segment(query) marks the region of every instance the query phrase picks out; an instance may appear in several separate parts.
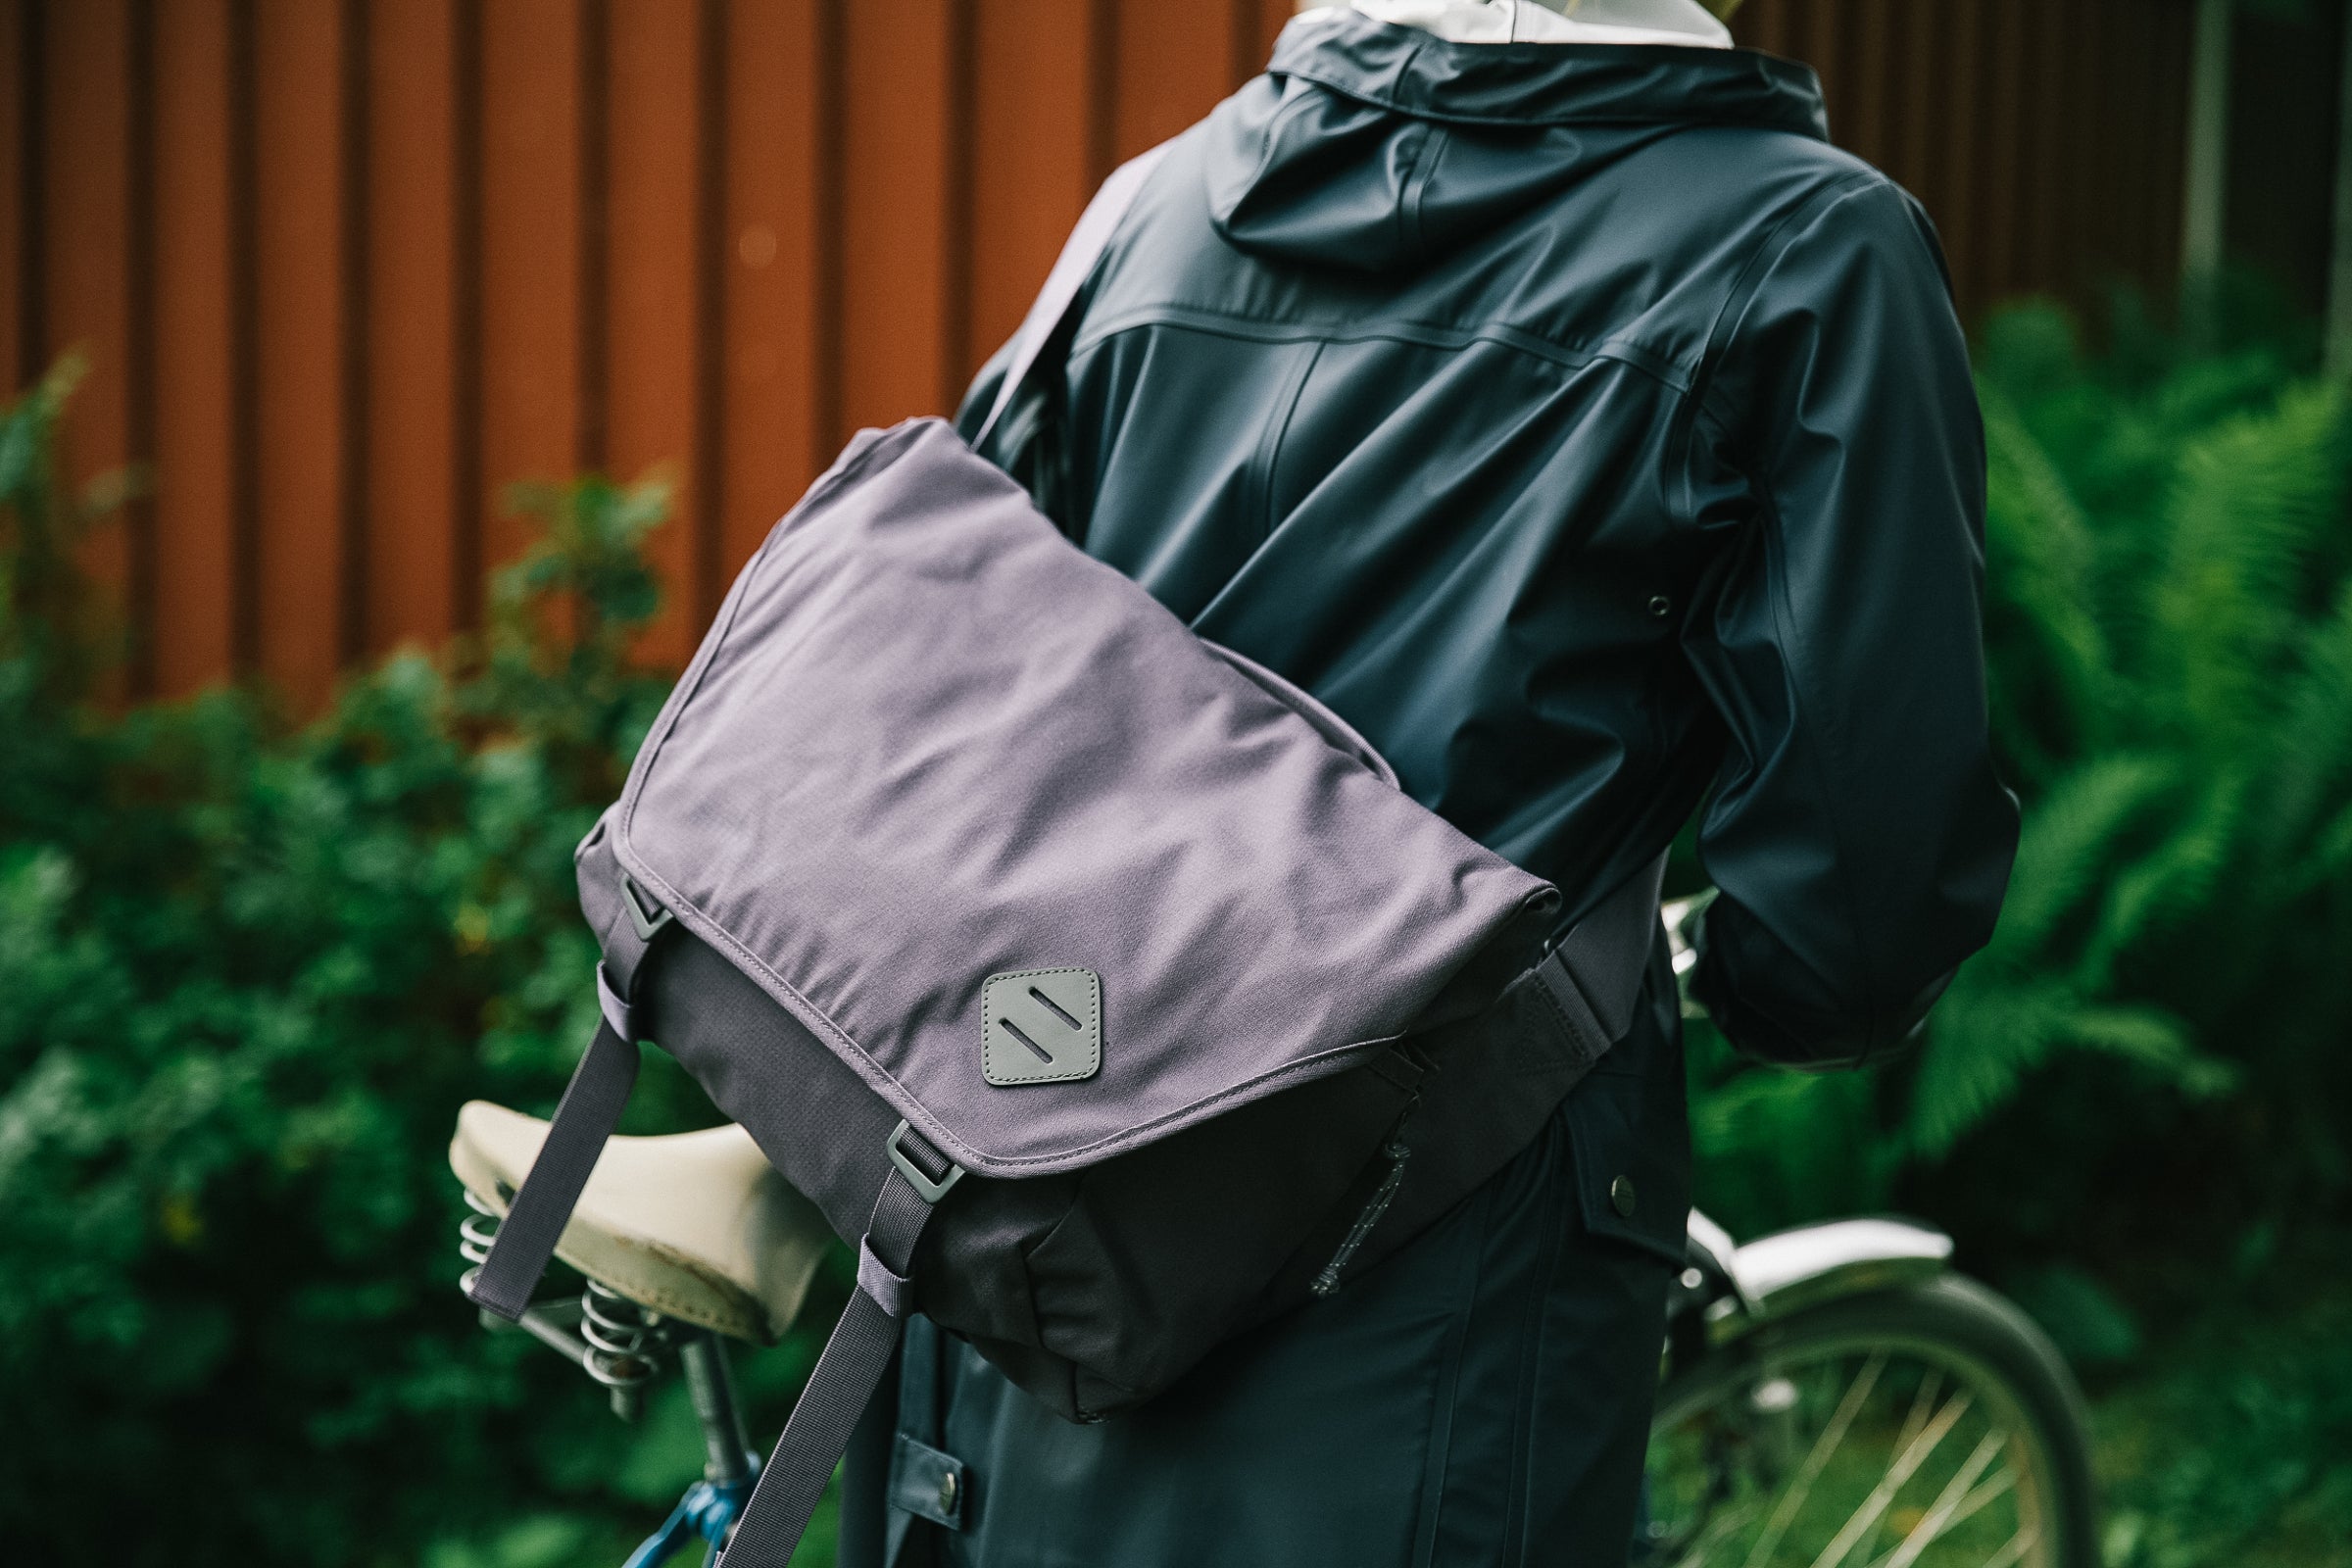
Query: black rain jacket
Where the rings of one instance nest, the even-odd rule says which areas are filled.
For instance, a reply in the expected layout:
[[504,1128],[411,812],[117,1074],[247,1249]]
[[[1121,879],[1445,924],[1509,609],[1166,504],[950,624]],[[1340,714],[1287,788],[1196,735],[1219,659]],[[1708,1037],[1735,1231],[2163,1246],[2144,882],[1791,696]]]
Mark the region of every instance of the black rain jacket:
[[[1088,551],[1137,578],[1198,630],[1312,689],[1383,752],[1416,799],[1567,893],[1572,916],[1658,852],[1704,801],[1698,853],[1722,895],[1705,919],[1698,992],[1736,1044],[1772,1060],[1859,1061],[1904,1037],[1993,924],[2014,851],[2017,813],[1989,760],[1980,620],[1984,463],[1979,413],[1936,238],[1920,206],[1879,172],[1832,146],[1812,73],[1757,53],[1665,46],[1461,45],[1349,14],[1287,29],[1268,70],[1176,142],[1095,272],[1065,362],[989,446]],[[995,394],[1002,354],[965,403],[967,436]]]

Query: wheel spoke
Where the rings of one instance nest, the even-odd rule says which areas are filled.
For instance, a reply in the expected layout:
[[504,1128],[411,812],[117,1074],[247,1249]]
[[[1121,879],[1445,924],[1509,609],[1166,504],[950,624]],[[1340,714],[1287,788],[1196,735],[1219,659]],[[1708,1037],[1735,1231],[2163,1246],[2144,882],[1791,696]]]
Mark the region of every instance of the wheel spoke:
[[1952,1477],[1928,1511],[1896,1547],[1874,1563],[1871,1568],[1909,1568],[1928,1547],[1963,1516],[1960,1510],[1974,1495],[1970,1490],[2007,1442],[2006,1435],[1995,1428],[1982,1440],[1965,1464]]
[[2016,1489],[2017,1477],[2015,1473],[2003,1468],[1969,1494],[1947,1526],[1947,1530],[1969,1519],[1994,1499]]
[[[1944,1370],[1931,1365],[1922,1378],[1892,1445],[1892,1450],[1897,1453],[1905,1452],[1936,1408],[1943,1390]],[[1860,1544],[1865,1557],[1876,1547],[1879,1530],[1874,1527]]]
[[1728,1511],[1720,1517],[1711,1517],[1699,1540],[1674,1564],[1674,1568],[1703,1568],[1714,1547],[1733,1536],[1756,1515],[1757,1509],[1752,1502]]
[[1936,1407],[1942,1389],[1942,1368],[1930,1367],[1923,1378],[1893,1446],[1897,1452],[1903,1451],[1917,1436]]
[[1973,1396],[1963,1391],[1954,1396],[1901,1453],[1894,1464],[1838,1535],[1812,1563],[1812,1568],[1837,1568],[1865,1534],[1874,1527],[1900,1490],[1971,1405]]
[[2038,1532],[2030,1529],[2021,1531],[2008,1544],[1984,1563],[1984,1568],[2013,1568],[2038,1542]]
[[1834,1414],[1813,1446],[1745,1560],[1744,1568],[1764,1568],[1807,1498],[1816,1480],[1865,1403],[1886,1362],[1886,1351],[1874,1351],[1846,1391]]

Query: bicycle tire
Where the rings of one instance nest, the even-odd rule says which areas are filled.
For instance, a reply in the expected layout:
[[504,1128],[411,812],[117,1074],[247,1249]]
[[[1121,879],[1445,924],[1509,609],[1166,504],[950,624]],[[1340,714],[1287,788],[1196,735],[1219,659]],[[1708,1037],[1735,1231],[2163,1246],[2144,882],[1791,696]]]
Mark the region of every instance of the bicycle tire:
[[1880,1346],[1936,1347],[1946,1356],[1974,1366],[1980,1378],[2003,1391],[2030,1431],[2053,1530],[2053,1568],[2096,1568],[2100,1561],[2098,1492],[2091,1454],[2086,1405],[2072,1374],[2046,1335],[2011,1301],[1965,1276],[1946,1274],[1926,1282],[1827,1301],[1765,1325],[1671,1376],[1660,1390],[1653,1431],[1660,1432],[1755,1382],[1760,1366]]

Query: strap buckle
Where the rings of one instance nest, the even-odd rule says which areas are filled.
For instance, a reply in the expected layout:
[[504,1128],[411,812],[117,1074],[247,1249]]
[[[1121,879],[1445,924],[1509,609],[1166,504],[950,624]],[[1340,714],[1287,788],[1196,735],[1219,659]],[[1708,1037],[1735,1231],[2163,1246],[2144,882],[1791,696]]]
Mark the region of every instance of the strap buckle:
[[670,911],[645,895],[637,886],[627,872],[623,870],[619,877],[619,889],[624,906],[640,942],[650,943],[659,932],[673,922],[674,916]]
[[935,1204],[966,1174],[962,1167],[950,1162],[945,1176],[935,1180],[925,1173],[906,1152],[902,1142],[911,1129],[909,1121],[902,1119],[887,1140],[886,1149],[891,1162],[927,1204]]

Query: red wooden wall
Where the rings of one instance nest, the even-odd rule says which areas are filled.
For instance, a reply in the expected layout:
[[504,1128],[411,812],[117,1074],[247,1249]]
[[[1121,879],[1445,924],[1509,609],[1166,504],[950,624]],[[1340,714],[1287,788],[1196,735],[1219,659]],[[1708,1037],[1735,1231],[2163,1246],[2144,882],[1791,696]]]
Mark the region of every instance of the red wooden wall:
[[1835,139],[1891,174],[1926,203],[1942,235],[1964,311],[1973,315],[1993,300],[2033,290],[2071,291],[2121,276],[2161,285],[2178,270],[2194,0],[1752,0],[1736,15],[1735,29],[1745,43],[1807,62],[1821,74]]
[[[0,0],[0,363],[21,385],[68,347],[93,367],[71,422],[73,470],[148,466],[153,487],[94,551],[138,632],[131,690],[175,695],[235,673],[257,674],[315,704],[342,666],[407,640],[436,641],[477,619],[482,573],[520,543],[497,496],[514,478],[665,467],[679,510],[656,545],[672,593],[648,656],[681,662],[737,564],[853,428],[950,406],[971,370],[1013,325],[1093,183],[1117,160],[1182,127],[1261,64],[1290,0]],[[2112,271],[2161,278],[2174,257],[2190,0],[1755,0],[1740,18],[1745,40],[1820,66],[1839,137],[1921,192],[1943,227],[1965,302]]]

